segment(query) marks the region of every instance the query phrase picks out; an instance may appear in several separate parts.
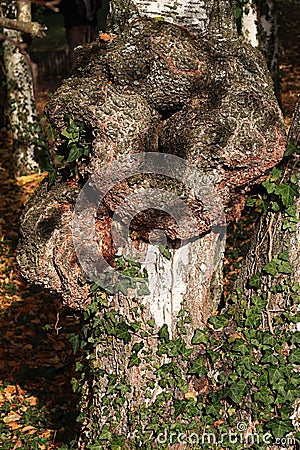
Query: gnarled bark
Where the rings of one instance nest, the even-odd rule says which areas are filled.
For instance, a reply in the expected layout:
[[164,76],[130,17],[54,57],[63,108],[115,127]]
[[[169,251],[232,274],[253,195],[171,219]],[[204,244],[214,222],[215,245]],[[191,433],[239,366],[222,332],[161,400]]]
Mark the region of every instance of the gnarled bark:
[[[106,424],[114,421],[115,432],[125,435],[130,448],[130,435],[134,430],[132,414],[153,404],[161,390],[155,366],[168,362],[168,358],[158,354],[158,334],[161,326],[166,323],[172,339],[180,338],[180,309],[189,308],[190,321],[182,338],[186,345],[190,344],[195,328],[202,328],[213,309],[217,307],[221,290],[220,269],[224,246],[224,215],[228,221],[238,218],[250,187],[264,179],[271,169],[281,158],[285,148],[284,124],[272,89],[270,77],[258,53],[242,41],[231,40],[234,28],[230,27],[216,40],[223,19],[216,20],[220,10],[226,12],[225,19],[232,16],[231,4],[225,1],[207,2],[210,9],[215,11],[216,34],[209,30],[214,42],[200,39],[193,33],[175,24],[138,17],[133,4],[114,2],[117,30],[123,29],[117,37],[87,46],[78,52],[77,70],[57,91],[48,106],[47,115],[56,132],[52,148],[55,155],[69,139],[68,124],[71,117],[83,126],[83,134],[77,137],[77,144],[81,149],[89,141],[90,154],[77,163],[77,177],[69,178],[68,162],[59,172],[60,177],[52,186],[44,182],[26,207],[21,222],[21,240],[19,248],[19,263],[25,278],[61,293],[66,304],[82,310],[92,301],[89,292],[93,277],[97,281],[104,259],[113,267],[117,257],[140,253],[146,255],[141,265],[147,269],[150,294],[138,294],[137,286],[129,286],[128,295],[118,292],[108,296],[104,307],[97,312],[97,320],[104,324],[116,310],[121,321],[131,324],[136,307],[142,324],[144,352],[153,357],[137,366],[130,367],[130,359],[141,336],[137,331],[128,342],[114,337],[100,340],[93,350],[82,405],[84,413],[83,440],[89,443],[96,442]],[[113,408],[108,411],[105,403],[110,381],[114,377],[129,388],[117,413]],[[163,233],[170,250],[170,262],[159,250],[160,234],[157,230]],[[182,375],[192,391],[197,390],[197,382]],[[165,155],[167,163],[158,164],[156,155]],[[122,19],[117,9],[121,6],[127,7]],[[190,184],[190,180],[203,182],[203,187]],[[125,26],[120,21],[131,16],[130,23]],[[167,201],[158,195],[157,191],[167,193]],[[119,397],[117,391],[111,397],[114,402]],[[141,420],[141,427],[148,425],[146,418]],[[152,196],[157,202],[157,208],[151,202]],[[186,362],[180,362],[183,374]],[[189,211],[188,221],[184,215],[184,211]],[[172,156],[181,163],[172,163]],[[104,257],[99,263],[96,255]],[[141,163],[141,154],[147,163]]]

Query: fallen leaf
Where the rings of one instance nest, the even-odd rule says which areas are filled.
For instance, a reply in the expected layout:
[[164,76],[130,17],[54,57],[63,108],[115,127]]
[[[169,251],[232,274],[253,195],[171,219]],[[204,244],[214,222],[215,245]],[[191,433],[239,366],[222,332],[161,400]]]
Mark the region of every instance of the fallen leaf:
[[32,426],[26,426],[21,430],[23,434],[24,433],[31,435],[32,434],[33,434],[37,432],[36,428]]
[[12,423],[8,423],[8,427],[9,426],[11,430],[16,430],[22,427],[22,424],[19,424],[15,422],[10,422]]
[[19,437],[13,448],[13,450],[20,448],[22,448],[23,445],[21,440]]
[[185,395],[185,397],[187,400],[192,399],[195,401],[197,401],[197,396],[194,392],[190,391],[192,392],[187,392]]
[[118,36],[111,35],[107,33],[103,33],[99,34],[99,36],[100,40],[105,41],[105,42],[110,41],[116,38]]
[[217,427],[224,423],[224,420],[220,419],[218,421],[214,422],[214,426]]
[[21,416],[19,414],[15,413],[11,413],[9,414],[5,417],[3,419],[4,423],[5,423],[9,424],[14,422],[20,420]]
[[37,400],[39,399],[33,396],[31,397],[29,397],[25,400],[32,406],[38,405],[39,401]]

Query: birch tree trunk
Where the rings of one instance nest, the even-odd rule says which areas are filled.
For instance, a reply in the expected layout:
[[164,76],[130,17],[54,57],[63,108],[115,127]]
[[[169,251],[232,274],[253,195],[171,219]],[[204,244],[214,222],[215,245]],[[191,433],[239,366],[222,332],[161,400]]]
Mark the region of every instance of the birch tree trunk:
[[242,23],[242,33],[246,40],[254,47],[259,48],[266,60],[268,68],[273,80],[275,93],[279,103],[281,106],[281,93],[279,67],[279,50],[278,27],[278,7],[275,1],[271,0],[257,0],[254,2],[249,2],[244,5],[243,10],[243,14],[241,19]]
[[[33,87],[33,79],[30,64],[30,60],[27,50],[27,46],[22,37],[20,32],[10,29],[3,29],[7,37],[3,44],[3,59],[6,78],[7,90],[7,116],[9,119],[13,137],[14,156],[16,171],[16,175],[23,175],[38,170],[38,165],[36,161],[35,152],[40,137],[39,133]],[[25,1],[12,2],[8,7],[11,14],[16,17],[19,22],[31,23],[31,2]]]
[[[217,308],[221,298],[222,284],[222,264],[224,252],[224,229],[219,233],[209,233],[193,240],[183,248],[170,250],[170,262],[157,244],[123,247],[123,256],[146,252],[146,258],[142,267],[147,270],[150,294],[137,300],[136,291],[128,291],[128,295],[118,294],[111,297],[99,293],[98,302],[102,303],[103,311],[97,313],[95,303],[88,307],[82,344],[87,356],[80,370],[87,371],[83,377],[84,382],[81,386],[82,398],[81,408],[82,432],[78,446],[103,444],[103,449],[119,442],[121,448],[159,448],[164,441],[164,431],[167,430],[166,448],[183,449],[189,448],[186,442],[173,444],[169,437],[176,420],[176,410],[173,401],[197,397],[199,390],[197,377],[188,375],[188,360],[198,352],[200,347],[190,345],[196,329],[202,329],[213,311]],[[118,33],[126,28],[126,23],[137,15],[165,20],[177,25],[185,26],[193,33],[209,37],[217,46],[237,37],[233,1],[178,2],[162,1],[143,2],[136,0],[124,11],[124,1],[111,2],[110,31]],[[107,341],[108,322],[112,338]],[[80,241],[86,237],[87,229],[80,236]],[[95,322],[98,328],[94,333]],[[174,355],[177,362],[174,367]]]
[[[234,16],[235,2],[228,0],[169,2],[133,2],[117,0],[111,2],[110,35],[101,36],[99,42],[78,50],[78,71],[65,81],[50,101],[47,112],[49,121],[56,132],[52,144],[58,179],[43,182],[26,206],[21,222],[21,239],[19,247],[19,263],[26,278],[61,293],[67,306],[83,310],[82,336],[73,338],[75,349],[81,346],[84,356],[76,366],[82,377],[73,384],[82,393],[80,448],[162,448],[189,448],[181,441],[174,447],[169,439],[173,429],[191,431],[201,425],[201,410],[194,411],[195,420],[191,424],[185,415],[185,406],[206,391],[208,380],[189,372],[189,358],[196,357],[203,348],[203,342],[193,342],[195,330],[201,330],[221,299],[222,271],[226,219],[231,220],[238,218],[251,185],[259,183],[282,157],[285,146],[284,126],[267,71],[261,63],[261,55],[237,38]],[[167,443],[163,443],[165,431],[169,434]]]

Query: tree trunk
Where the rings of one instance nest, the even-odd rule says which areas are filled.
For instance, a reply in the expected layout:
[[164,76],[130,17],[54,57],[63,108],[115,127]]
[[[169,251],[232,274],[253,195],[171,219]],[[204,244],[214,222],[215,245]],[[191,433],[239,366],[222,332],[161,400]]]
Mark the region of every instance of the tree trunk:
[[[35,102],[33,88],[33,80],[30,65],[30,59],[26,50],[27,46],[19,32],[11,29],[3,29],[7,37],[3,44],[3,59],[6,78],[7,90],[7,116],[9,119],[13,136],[13,140],[14,156],[16,169],[15,175],[24,175],[34,170],[38,170],[38,166],[35,156],[35,149],[38,145],[39,139],[39,128],[37,120]],[[25,23],[31,22],[31,4],[27,1],[20,1],[11,3],[11,13],[17,17],[18,22]]]
[[278,7],[273,0],[257,0],[253,2],[246,3],[243,8],[243,13],[241,18],[242,26],[242,34],[251,45],[258,48],[264,56],[269,70],[274,83],[274,90],[279,103],[281,106],[281,92],[280,83],[279,60],[278,18]]
[[[279,363],[277,367],[288,392],[289,388],[289,375],[295,373],[299,374],[299,365],[289,363],[293,361],[288,355],[298,352],[299,346],[294,344],[295,338],[300,330],[299,304],[300,284],[300,255],[299,251],[300,235],[300,217],[299,184],[300,174],[299,157],[300,135],[300,101],[298,101],[289,131],[287,152],[296,152],[285,157],[278,168],[276,183],[280,190],[265,185],[272,192],[265,201],[268,206],[267,211],[259,218],[251,241],[251,245],[246,259],[239,274],[236,286],[240,293],[240,302],[246,302],[249,308],[253,303],[253,297],[258,296],[266,301],[266,305],[262,313],[262,319],[259,329],[274,336],[286,359],[285,358],[283,370]],[[299,391],[296,391],[297,395],[289,398],[289,407],[293,407],[294,411],[287,417],[291,420],[295,430],[299,431],[300,411]],[[288,439],[285,447],[291,450],[296,449],[296,441],[292,437],[288,446]],[[289,194],[289,198],[277,196],[276,194],[284,191]],[[271,445],[269,450],[281,450],[281,445]],[[283,416],[279,413],[277,417],[282,420]],[[276,354],[275,348],[272,355]],[[252,421],[250,416],[247,421]],[[287,431],[286,435],[292,436]],[[288,419],[285,414],[284,419]]]
[[[182,401],[193,401],[206,390],[207,380],[188,374],[190,358],[202,350],[201,342],[192,344],[195,329],[202,329],[220,300],[225,230],[223,206],[227,221],[238,218],[248,190],[266,177],[270,170],[281,158],[285,148],[284,125],[272,90],[270,78],[257,52],[236,38],[233,1],[181,2],[122,2],[112,2],[110,33],[118,33],[78,51],[78,70],[62,86],[50,101],[47,114],[55,132],[52,144],[59,176],[53,183],[44,182],[27,205],[22,218],[19,261],[23,274],[29,279],[61,293],[67,305],[84,310],[82,337],[74,339],[75,348],[80,344],[84,351],[83,360],[76,365],[83,377],[73,385],[82,392],[81,413],[82,427],[79,448],[97,445],[101,448],[158,448],[161,430],[171,433],[174,426],[189,427],[184,412],[177,410]],[[142,4],[144,14],[150,14],[155,19],[147,20],[137,16],[137,9]],[[187,22],[187,30],[182,26],[195,9],[197,16]],[[174,24],[156,20],[157,16],[171,18]],[[199,413],[193,426],[197,428],[201,420]],[[180,442],[175,448],[189,448]],[[199,38],[198,32],[210,39]]]

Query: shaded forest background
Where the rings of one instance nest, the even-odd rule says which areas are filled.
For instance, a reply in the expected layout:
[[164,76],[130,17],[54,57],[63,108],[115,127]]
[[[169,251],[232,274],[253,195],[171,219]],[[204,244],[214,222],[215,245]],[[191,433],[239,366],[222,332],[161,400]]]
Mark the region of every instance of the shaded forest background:
[[[1,131],[0,198],[0,330],[0,445],[2,449],[26,448],[31,449],[49,449],[60,448],[72,440],[76,433],[76,396],[72,393],[71,380],[74,373],[76,361],[69,340],[72,333],[76,333],[80,326],[80,318],[66,308],[62,308],[60,299],[40,289],[29,286],[21,279],[15,258],[15,253],[18,236],[18,219],[23,206],[45,174],[14,178],[12,173],[11,158],[11,139],[9,131],[2,127]],[[31,57],[39,67],[37,99],[39,114],[41,115],[48,98],[68,73],[67,52],[62,17],[49,11],[42,17],[49,29],[47,38],[42,41],[33,41],[31,48]],[[282,102],[288,127],[300,89],[300,5],[289,4],[280,17],[280,37],[281,48],[280,63],[282,86]],[[226,272],[225,295],[236,276],[247,247],[249,234],[254,224],[246,210],[240,221],[230,226],[225,268]],[[104,2],[99,14],[99,29],[104,30],[108,2]]]

